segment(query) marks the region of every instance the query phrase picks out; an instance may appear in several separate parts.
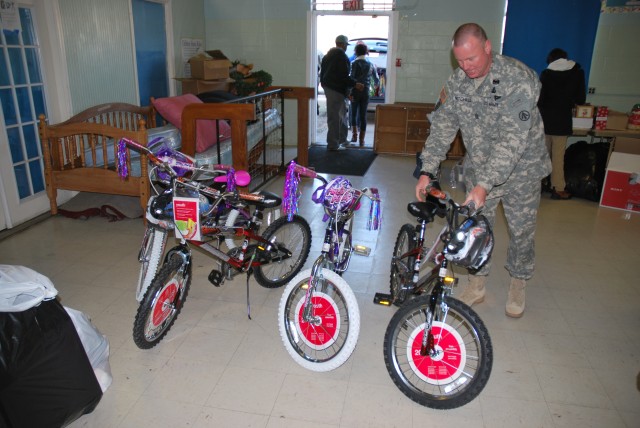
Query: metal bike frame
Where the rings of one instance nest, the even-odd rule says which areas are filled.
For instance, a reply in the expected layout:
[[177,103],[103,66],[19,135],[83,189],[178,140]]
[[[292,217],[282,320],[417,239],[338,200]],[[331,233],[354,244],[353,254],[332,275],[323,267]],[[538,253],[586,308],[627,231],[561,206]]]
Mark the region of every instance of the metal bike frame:
[[[311,275],[303,306],[303,318],[305,322],[312,322],[314,318],[313,313],[312,296],[316,289],[318,282],[318,275],[322,269],[328,269],[340,274],[346,271],[349,265],[353,250],[351,238],[351,232],[344,227],[353,219],[355,209],[364,193],[360,192],[357,200],[351,205],[352,207],[349,212],[343,215],[344,219],[336,220],[334,214],[329,217],[324,239],[321,253],[314,263],[311,269]],[[341,255],[341,249],[343,254],[348,250],[348,254],[345,260],[335,260]],[[341,240],[344,234],[348,235]],[[337,239],[333,239],[337,235]]]

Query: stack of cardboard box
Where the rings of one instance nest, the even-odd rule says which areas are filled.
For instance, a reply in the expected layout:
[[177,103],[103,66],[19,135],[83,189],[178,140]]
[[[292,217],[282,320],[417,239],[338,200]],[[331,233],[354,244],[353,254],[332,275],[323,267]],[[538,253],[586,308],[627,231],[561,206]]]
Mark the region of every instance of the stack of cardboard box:
[[224,54],[219,50],[214,50],[210,51],[206,51],[206,55],[199,55],[194,57],[189,60],[191,71],[191,78],[177,78],[182,84],[182,94],[191,93],[196,95],[205,92],[220,90],[221,91],[229,91],[231,84],[233,80],[229,78],[229,71],[232,64]]

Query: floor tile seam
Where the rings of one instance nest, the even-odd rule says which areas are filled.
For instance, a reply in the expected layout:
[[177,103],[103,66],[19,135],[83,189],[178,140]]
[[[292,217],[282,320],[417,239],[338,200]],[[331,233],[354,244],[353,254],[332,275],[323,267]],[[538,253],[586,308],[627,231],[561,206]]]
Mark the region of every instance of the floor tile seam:
[[[309,373],[309,375],[305,374],[295,373],[286,373],[282,383],[281,387],[274,403],[274,408],[270,417],[281,419],[282,416],[273,413],[275,410],[275,406],[281,393],[287,378],[292,376],[299,377],[307,377],[313,379],[317,379],[318,377],[312,375],[316,375],[319,373],[307,371],[304,373]],[[344,382],[346,383],[345,388],[345,395],[343,398],[340,411],[340,414],[337,421],[341,421],[343,416],[345,407],[344,405],[347,391],[349,385],[347,381],[331,378],[327,378],[332,381]],[[315,419],[295,419],[300,421],[309,422],[315,424],[326,424],[325,422],[320,422]],[[332,424],[328,424],[326,425],[332,426],[336,426]],[[337,426],[341,426],[341,422],[337,425]],[[311,398],[309,397],[302,397],[305,398]]]
[[[596,375],[595,378],[602,391],[607,398],[609,406],[608,407],[596,406],[587,406],[573,402],[567,401],[551,401],[548,397],[540,381],[541,371],[540,373],[539,367],[571,368],[575,366],[570,366],[547,363],[538,364],[540,363],[532,363],[538,384],[547,404],[551,403],[556,404],[572,405],[595,409],[614,410],[619,411],[615,406],[615,400],[612,399],[605,386],[598,377],[598,372],[596,369],[584,367],[583,369],[588,369],[593,370]],[[602,403],[602,399],[598,402]]]

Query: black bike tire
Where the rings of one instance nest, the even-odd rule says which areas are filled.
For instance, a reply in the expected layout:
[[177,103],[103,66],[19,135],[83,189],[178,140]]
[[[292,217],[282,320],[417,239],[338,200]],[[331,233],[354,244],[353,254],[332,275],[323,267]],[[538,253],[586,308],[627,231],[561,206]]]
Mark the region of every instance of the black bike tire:
[[[416,248],[418,239],[417,239],[415,226],[411,224],[404,224],[399,231],[394,246],[393,253],[393,257],[399,257],[403,254]],[[399,272],[396,266],[396,262],[393,259],[391,263],[390,280],[390,293],[393,304],[400,307],[405,301],[407,296],[408,290],[402,288],[398,286],[399,276]],[[412,275],[413,266],[415,262],[415,257],[408,256],[403,262],[405,262],[409,268]],[[404,242],[407,242],[407,250],[399,248]],[[410,279],[410,277],[404,279],[406,280]]]
[[[420,379],[410,365],[401,361],[407,349],[407,344],[398,343],[401,335],[408,336],[407,328],[417,328],[420,324],[412,317],[420,312],[424,313],[428,307],[430,295],[424,294],[409,301],[396,312],[390,322],[385,333],[384,344],[384,357],[386,368],[397,387],[410,399],[424,406],[436,409],[452,409],[465,405],[477,397],[487,384],[492,369],[493,355],[492,343],[487,328],[477,314],[468,306],[462,302],[451,297],[445,297],[445,302],[449,307],[448,319],[455,318],[458,322],[456,330],[469,325],[469,329],[462,337],[469,340],[473,340],[478,348],[478,357],[473,378],[469,381],[462,384],[461,388],[454,388],[454,394],[434,394],[424,391],[421,387],[437,388]],[[474,368],[465,366],[465,371]],[[402,370],[401,365],[406,367],[406,371]],[[457,379],[446,385],[452,385]]]
[[[309,254],[311,245],[311,230],[307,221],[302,216],[294,215],[290,222],[285,216],[280,217],[269,226],[261,236],[268,241],[271,241],[272,237],[277,236],[280,230],[289,226],[296,225],[300,227],[302,237],[296,237],[297,240],[302,239],[301,248],[298,257],[294,261],[295,255],[290,259],[283,261],[291,268],[283,274],[279,274],[275,279],[263,271],[271,268],[274,264],[268,264],[256,267],[254,273],[257,282],[262,286],[266,288],[278,288],[288,283],[302,268]],[[292,249],[292,242],[285,242],[284,244],[287,249]],[[292,265],[289,260],[294,260]]]
[[[149,287],[141,303],[138,308],[133,327],[133,338],[136,345],[141,349],[149,349],[157,345],[166,335],[174,323],[180,313],[188,294],[191,281],[191,264],[185,261],[182,255],[178,253],[169,253],[165,262]],[[175,307],[173,314],[165,320],[159,332],[152,338],[147,337],[146,331],[146,326],[154,311],[158,296],[165,286],[167,281],[182,267],[184,263],[187,263],[186,273],[182,292],[177,294],[174,301]]]

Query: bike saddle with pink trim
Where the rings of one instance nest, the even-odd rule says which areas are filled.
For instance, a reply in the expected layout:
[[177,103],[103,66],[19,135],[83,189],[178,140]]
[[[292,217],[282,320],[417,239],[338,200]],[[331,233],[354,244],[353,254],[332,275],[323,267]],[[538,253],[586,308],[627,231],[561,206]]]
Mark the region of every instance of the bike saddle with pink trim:
[[[251,182],[251,178],[250,174],[246,171],[242,170],[236,170],[235,175],[236,185],[240,187],[246,187]],[[228,178],[224,175],[222,175],[214,178],[214,182],[219,183],[226,183]]]

